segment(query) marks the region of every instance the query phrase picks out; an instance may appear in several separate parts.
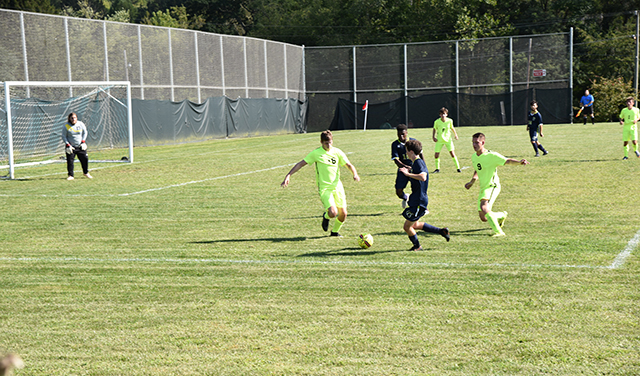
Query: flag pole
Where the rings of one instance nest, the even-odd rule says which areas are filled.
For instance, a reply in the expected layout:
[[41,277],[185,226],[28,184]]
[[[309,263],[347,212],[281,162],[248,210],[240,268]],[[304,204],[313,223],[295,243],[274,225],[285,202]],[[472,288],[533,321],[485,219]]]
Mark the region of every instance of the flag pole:
[[368,100],[366,100],[364,105],[362,109],[364,112],[365,110],[364,125],[364,129],[362,130],[366,131],[367,120],[368,110]]

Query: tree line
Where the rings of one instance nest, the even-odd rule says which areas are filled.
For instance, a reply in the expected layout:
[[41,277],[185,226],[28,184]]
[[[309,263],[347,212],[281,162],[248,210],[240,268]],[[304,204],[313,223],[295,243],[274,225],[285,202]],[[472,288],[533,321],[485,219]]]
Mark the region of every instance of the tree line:
[[0,0],[0,8],[87,18],[198,30],[208,32],[252,37],[308,46],[323,46],[404,43],[565,32],[574,27],[574,97],[579,99],[586,88],[591,88],[597,96],[599,90],[634,92],[636,12],[640,7],[640,0],[593,0],[589,2],[572,0],[313,0],[13,0]]

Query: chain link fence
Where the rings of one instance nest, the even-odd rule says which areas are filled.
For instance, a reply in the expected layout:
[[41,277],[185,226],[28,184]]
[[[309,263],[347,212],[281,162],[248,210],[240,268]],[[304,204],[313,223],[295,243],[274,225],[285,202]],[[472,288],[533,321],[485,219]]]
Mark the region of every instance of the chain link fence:
[[293,98],[304,101],[303,62],[303,47],[253,38],[221,35],[188,30],[65,17],[0,9],[0,81],[131,81],[133,98],[177,101],[188,100],[199,103],[210,97],[226,96],[230,98]]
[[[379,119],[380,125],[389,126],[390,122],[404,122],[419,126],[429,126],[438,115],[437,109],[448,103],[431,103],[436,110],[426,119],[420,105],[411,112],[411,99],[398,102],[399,98],[415,98],[430,96],[427,102],[440,101],[438,94],[449,98],[450,115],[461,125],[523,124],[529,100],[546,101],[537,95],[544,90],[548,95],[548,107],[543,102],[540,109],[553,112],[547,118],[563,122],[571,122],[572,52],[572,32],[551,34],[437,42],[333,47],[305,47],[305,74],[306,94],[309,100],[309,115],[307,126],[309,131],[327,129],[334,119],[338,101],[352,101],[355,126],[362,125],[363,113],[358,110],[366,100],[374,104],[388,104],[388,112],[396,112],[395,118]],[[404,107],[398,111],[398,104]]]

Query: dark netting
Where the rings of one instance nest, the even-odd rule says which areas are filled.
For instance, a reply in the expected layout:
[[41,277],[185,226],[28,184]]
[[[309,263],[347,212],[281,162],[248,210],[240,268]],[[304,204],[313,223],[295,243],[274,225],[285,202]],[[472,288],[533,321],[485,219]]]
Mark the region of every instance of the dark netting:
[[305,68],[306,90],[312,92],[333,91],[331,92],[347,91],[351,91],[353,87],[353,64],[352,53],[353,49],[350,47],[334,47],[332,48],[309,48],[305,49]]
[[[429,128],[433,126],[433,122],[438,116],[440,108],[446,107],[456,126],[526,125],[530,101],[536,99],[545,124],[567,123],[571,121],[570,88],[542,89],[531,88],[510,93],[487,95],[447,93],[428,94],[417,97],[409,97],[405,108],[405,102],[403,97],[383,103],[369,103],[367,118],[367,129],[382,129],[394,127],[402,122],[414,128]],[[338,99],[330,129],[334,130],[353,129],[363,129],[364,121],[363,102],[355,103],[346,99]]]
[[356,49],[356,88],[363,91],[374,90],[381,90],[398,89],[404,87],[404,54],[402,45],[383,45],[381,46],[361,46]]

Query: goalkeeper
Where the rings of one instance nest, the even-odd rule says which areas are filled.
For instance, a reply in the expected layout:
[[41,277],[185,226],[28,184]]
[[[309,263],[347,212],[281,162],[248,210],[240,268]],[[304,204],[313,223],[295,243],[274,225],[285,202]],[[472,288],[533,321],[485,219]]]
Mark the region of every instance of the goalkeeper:
[[88,134],[87,128],[83,122],[78,120],[76,113],[71,112],[68,116],[68,122],[63,126],[62,133],[62,139],[65,144],[65,148],[68,174],[67,180],[74,180],[74,160],[76,155],[81,164],[85,178],[93,179],[89,173],[88,166],[87,146],[85,141]]

